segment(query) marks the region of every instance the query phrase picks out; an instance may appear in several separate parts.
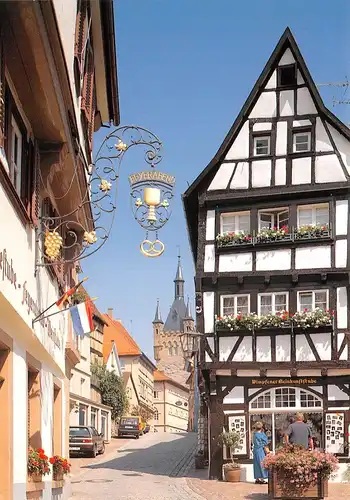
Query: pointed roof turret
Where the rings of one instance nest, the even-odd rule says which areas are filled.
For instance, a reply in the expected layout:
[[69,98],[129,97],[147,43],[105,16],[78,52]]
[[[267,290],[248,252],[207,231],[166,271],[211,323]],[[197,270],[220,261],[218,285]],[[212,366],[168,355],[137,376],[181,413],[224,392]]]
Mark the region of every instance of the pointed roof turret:
[[186,313],[185,319],[189,319],[193,320],[191,312],[190,301],[188,296],[187,300]]
[[181,257],[179,254],[178,259],[178,264],[177,269],[176,276],[174,281],[180,281],[184,282],[183,273],[181,263]]
[[153,322],[154,324],[157,323],[163,323],[161,315],[159,300],[160,299],[157,299],[157,303],[155,315]]
[[184,283],[185,281],[183,277],[183,273],[181,263],[181,257],[179,254],[178,259],[178,263],[176,275],[174,282],[175,284],[175,300],[180,298],[184,299]]

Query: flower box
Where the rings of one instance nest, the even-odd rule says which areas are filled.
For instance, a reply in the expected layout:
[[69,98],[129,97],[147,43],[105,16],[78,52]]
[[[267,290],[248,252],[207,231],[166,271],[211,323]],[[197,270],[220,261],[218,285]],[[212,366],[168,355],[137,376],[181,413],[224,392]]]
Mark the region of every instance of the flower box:
[[55,472],[54,470],[53,475],[53,480],[56,481],[62,481],[64,478],[64,473],[62,472],[57,472],[59,471]]
[[279,499],[288,500],[297,500],[306,498],[310,500],[322,500],[328,496],[328,481],[323,480],[319,473],[317,480],[315,484],[310,486],[306,489],[304,489],[301,493],[296,487],[293,493],[292,488],[287,494],[285,490],[280,486],[285,483],[286,479],[283,473],[273,470],[269,476],[268,493],[271,500]]
[[33,474],[29,474],[28,477],[29,482],[33,482],[38,483],[42,482],[42,474],[40,473],[31,473]]

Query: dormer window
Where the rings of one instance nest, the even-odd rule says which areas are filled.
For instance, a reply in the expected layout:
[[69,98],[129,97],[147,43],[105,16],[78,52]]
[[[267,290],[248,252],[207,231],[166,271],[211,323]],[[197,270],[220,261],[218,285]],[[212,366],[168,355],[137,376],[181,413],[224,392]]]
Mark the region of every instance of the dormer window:
[[311,150],[311,133],[310,131],[307,131],[303,132],[294,132],[293,135],[293,152],[296,153],[302,152],[306,152]]
[[278,87],[287,87],[296,86],[297,84],[296,67],[295,63],[290,65],[280,66],[278,69]]
[[263,156],[270,155],[270,139],[271,139],[269,135],[265,135],[267,136],[260,136],[254,137],[254,156]]

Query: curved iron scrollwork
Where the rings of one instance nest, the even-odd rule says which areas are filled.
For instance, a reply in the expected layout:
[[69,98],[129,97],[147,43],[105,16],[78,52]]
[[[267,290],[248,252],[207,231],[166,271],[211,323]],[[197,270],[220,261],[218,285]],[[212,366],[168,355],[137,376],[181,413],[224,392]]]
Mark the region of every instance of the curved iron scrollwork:
[[[117,128],[107,135],[98,150],[94,161],[89,167],[86,190],[80,198],[78,205],[64,214],[42,212],[40,219],[40,229],[37,235],[37,244],[40,256],[37,266],[48,266],[53,264],[70,263],[82,260],[93,254],[103,246],[109,237],[114,221],[117,205],[117,185],[121,166],[125,153],[135,146],[144,146],[144,161],[150,166],[149,170],[130,175],[129,180],[131,188],[131,201],[135,220],[147,231],[158,231],[168,221],[171,214],[169,201],[173,196],[175,178],[153,169],[162,161],[162,144],[159,138],[143,127],[131,125]],[[159,241],[157,233],[155,242],[150,241],[146,232],[146,238],[140,245],[141,252],[148,257],[162,255],[165,245]],[[66,193],[57,199],[61,200],[68,196],[75,180],[79,178],[78,165],[76,164],[74,173]],[[52,193],[50,186],[45,185],[46,192]]]

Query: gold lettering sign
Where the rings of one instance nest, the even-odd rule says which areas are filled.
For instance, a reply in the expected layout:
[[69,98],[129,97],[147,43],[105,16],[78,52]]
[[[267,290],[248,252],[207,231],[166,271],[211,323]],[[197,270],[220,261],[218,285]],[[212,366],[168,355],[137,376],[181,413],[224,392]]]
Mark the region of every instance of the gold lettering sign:
[[129,181],[131,186],[137,183],[147,181],[149,180],[162,182],[171,186],[175,185],[175,177],[158,171],[143,171],[129,176]]
[[284,379],[252,379],[251,384],[254,385],[264,386],[277,385],[305,385],[316,384],[318,380],[311,378],[307,378],[297,379],[288,378]]

